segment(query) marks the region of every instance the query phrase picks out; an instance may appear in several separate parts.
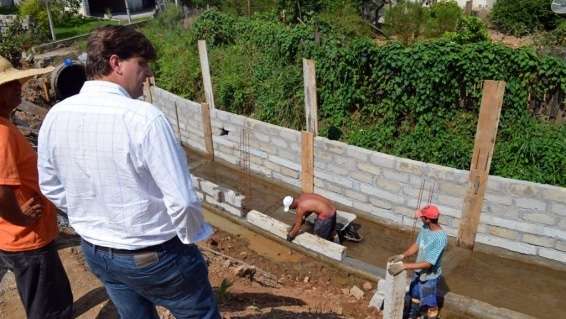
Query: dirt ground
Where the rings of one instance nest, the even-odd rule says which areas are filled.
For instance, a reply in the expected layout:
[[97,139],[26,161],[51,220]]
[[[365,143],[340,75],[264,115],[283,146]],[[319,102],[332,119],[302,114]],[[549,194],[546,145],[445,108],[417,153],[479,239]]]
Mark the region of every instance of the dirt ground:
[[[263,242],[255,245],[241,235],[218,231],[210,239],[202,244],[201,248],[209,263],[209,277],[215,290],[223,317],[227,319],[246,318],[296,318],[301,319],[320,318],[324,319],[343,318],[380,318],[370,312],[367,306],[375,288],[375,284],[336,270],[311,258],[291,250],[274,242],[266,246]],[[63,234],[58,241],[60,246],[59,253],[71,283],[74,296],[75,318],[86,319],[113,319],[119,317],[100,282],[89,272],[79,248],[77,237]],[[14,283],[4,279],[0,301],[0,318],[20,319],[25,317]],[[349,293],[355,285],[363,292],[363,297],[357,299]],[[174,318],[166,309],[158,309],[162,319]],[[267,254],[253,249],[260,246],[271,251]]]

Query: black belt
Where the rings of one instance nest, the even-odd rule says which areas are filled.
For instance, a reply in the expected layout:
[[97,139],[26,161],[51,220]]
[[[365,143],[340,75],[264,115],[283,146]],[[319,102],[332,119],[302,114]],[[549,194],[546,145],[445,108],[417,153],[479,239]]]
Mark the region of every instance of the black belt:
[[163,243],[157,245],[146,247],[140,249],[132,250],[112,248],[103,246],[95,245],[83,239],[82,238],[82,242],[98,251],[106,252],[110,254],[129,255],[151,252],[159,252],[163,251],[168,247],[175,245],[182,244],[182,243],[177,236],[176,236],[171,239]]

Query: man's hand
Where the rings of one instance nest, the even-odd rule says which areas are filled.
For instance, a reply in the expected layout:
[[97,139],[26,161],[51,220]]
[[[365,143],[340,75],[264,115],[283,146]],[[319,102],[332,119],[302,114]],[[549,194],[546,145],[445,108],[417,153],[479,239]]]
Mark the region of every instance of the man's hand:
[[42,208],[41,204],[36,198],[32,197],[27,201],[23,204],[22,203],[21,208],[22,214],[26,216],[28,220],[27,222],[29,226],[30,225],[36,222],[41,216],[42,212]]
[[399,255],[395,255],[388,258],[388,263],[395,263],[400,262],[406,257],[402,254],[397,254]]
[[286,240],[290,242],[294,239],[294,236],[292,236],[289,234],[287,234]]
[[394,263],[390,265],[389,264],[388,270],[389,274],[390,274],[394,276],[398,275],[400,273],[405,270],[404,264],[399,262],[398,263]]

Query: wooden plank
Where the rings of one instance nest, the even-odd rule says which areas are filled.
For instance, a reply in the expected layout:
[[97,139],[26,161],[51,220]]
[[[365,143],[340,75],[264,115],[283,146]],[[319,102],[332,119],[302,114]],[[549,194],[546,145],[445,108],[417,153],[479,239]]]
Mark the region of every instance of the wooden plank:
[[201,103],[202,116],[203,134],[205,147],[207,155],[209,160],[214,160],[214,149],[212,133],[212,126],[210,112],[210,106],[206,103]]
[[463,211],[458,234],[458,245],[466,248],[473,249],[481,212],[495,144],[505,89],[506,83],[502,81],[484,81],[483,95],[481,104],[469,177],[468,189],[465,197]]
[[315,65],[313,60],[303,59],[304,90],[305,100],[306,130],[314,134],[315,136],[318,135],[317,93],[316,80]]
[[312,132],[308,132],[302,131],[301,157],[301,171],[302,191],[306,193],[310,193],[314,192],[314,135]]
[[[402,319],[403,316],[404,300],[407,283],[407,272],[403,271],[395,276],[391,275],[387,270],[386,274],[384,290],[385,288],[384,299],[383,319]],[[387,263],[387,269],[390,267],[391,263]]]
[[212,110],[214,110],[215,106],[211,76],[207,51],[206,41],[202,40],[198,40],[198,48],[202,75],[205,93],[205,97],[206,101]]
[[151,88],[154,84],[155,82],[154,77],[149,77],[144,81],[144,85],[143,92],[144,90],[144,95],[146,102],[153,103],[152,89]]
[[[293,241],[293,243],[335,260],[342,261],[345,255],[346,247],[324,239],[309,233],[300,233]],[[283,239],[286,238],[287,234],[291,227],[284,223],[253,209],[252,210],[247,213],[246,218],[248,222]]]

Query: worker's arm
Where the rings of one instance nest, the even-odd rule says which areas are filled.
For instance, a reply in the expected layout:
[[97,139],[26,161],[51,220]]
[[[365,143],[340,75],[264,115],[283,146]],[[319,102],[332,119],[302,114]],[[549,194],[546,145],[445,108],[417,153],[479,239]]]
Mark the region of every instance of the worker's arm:
[[0,185],[0,217],[12,224],[20,226],[29,226],[34,224],[39,218],[41,214],[41,205],[34,197],[29,200],[20,208],[16,199],[12,186]]
[[428,269],[432,267],[432,264],[428,262],[426,262],[422,261],[424,262],[410,263],[404,263],[403,265],[405,270],[424,270]]
[[301,229],[302,224],[303,224],[305,212],[300,206],[296,211],[295,223],[289,232],[287,238],[287,240],[291,241],[292,240],[297,236]]
[[414,242],[403,254],[404,257],[409,257],[415,255],[418,251],[418,246],[416,242]]

